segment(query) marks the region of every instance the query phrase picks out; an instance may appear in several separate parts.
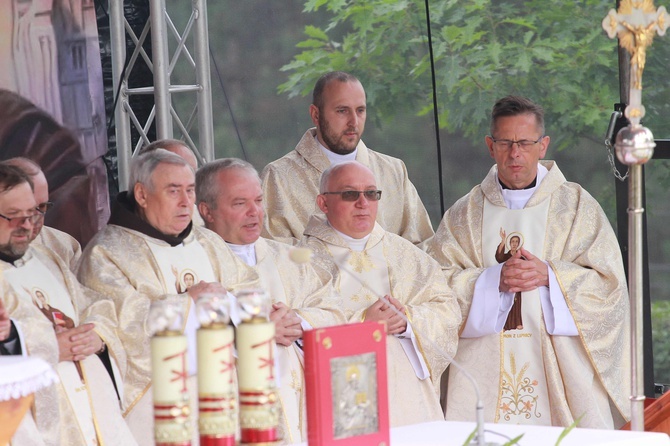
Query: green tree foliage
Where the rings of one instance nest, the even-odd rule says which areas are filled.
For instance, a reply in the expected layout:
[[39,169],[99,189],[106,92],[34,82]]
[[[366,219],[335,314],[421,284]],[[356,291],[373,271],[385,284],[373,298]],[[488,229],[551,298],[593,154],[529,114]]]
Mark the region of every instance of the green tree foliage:
[[652,321],[652,334],[654,350],[654,358],[655,380],[660,383],[670,384],[670,301],[657,301],[652,303],[651,311]]
[[[613,0],[589,0],[569,2],[502,0],[434,0],[430,2],[431,24],[437,76],[440,125],[451,133],[461,133],[479,143],[487,130],[487,114],[495,100],[505,94],[525,95],[543,104],[551,124],[554,147],[565,148],[581,137],[600,139],[613,104],[619,100],[616,42],[607,38],[599,23],[614,4]],[[426,12],[424,0],[307,0],[304,10],[311,13],[325,8],[332,14],[329,23],[322,28],[311,26],[305,28],[306,39],[299,44],[300,53],[281,69],[290,72],[288,81],[280,86],[280,90],[294,96],[307,94],[320,74],[331,69],[350,70],[360,77],[366,87],[369,104],[382,116],[391,116],[400,107],[413,107],[418,114],[432,111],[429,75],[430,63],[426,49]],[[400,82],[409,73],[415,82]]]
[[[556,159],[569,180],[581,183],[600,201],[610,217],[614,216],[613,179],[607,163],[603,141],[614,103],[620,102],[617,42],[608,38],[601,27],[602,20],[615,5],[615,0],[548,1],[544,0],[430,0],[432,37],[435,56],[440,127],[448,138],[443,165],[447,207],[479,181],[491,164],[483,144],[483,136],[488,133],[488,114],[495,100],[507,94],[517,94],[529,97],[542,104],[546,111],[547,133],[552,137],[549,158]],[[308,96],[317,78],[326,71],[342,70],[354,73],[366,87],[369,115],[377,124],[386,123],[387,132],[394,132],[396,116],[409,110],[418,115],[429,115],[433,109],[425,4],[424,0],[305,0],[304,13],[321,16],[323,27],[311,23],[304,28],[304,38],[297,46],[297,55],[281,68],[289,77],[278,89],[292,97]],[[644,123],[659,138],[669,138],[670,94],[666,79],[670,66],[670,34],[656,39],[648,50],[643,82],[643,102],[647,111]],[[667,215],[668,172],[666,163],[655,160],[650,163],[664,171],[655,175],[655,184],[648,184],[649,240],[664,240],[658,226],[667,227],[662,217]],[[668,337],[668,307],[665,302],[654,308],[655,357],[658,379],[670,383],[668,347],[662,340]],[[411,172],[430,172],[430,167],[415,168],[413,164],[434,163],[434,155],[423,154],[420,161],[409,159],[421,146],[409,144],[399,156],[407,161]],[[657,243],[652,245],[652,265],[660,269],[670,255],[669,243]],[[669,299],[667,288],[660,284],[652,296],[653,300]],[[414,176],[424,200],[430,195],[421,190],[420,177]]]

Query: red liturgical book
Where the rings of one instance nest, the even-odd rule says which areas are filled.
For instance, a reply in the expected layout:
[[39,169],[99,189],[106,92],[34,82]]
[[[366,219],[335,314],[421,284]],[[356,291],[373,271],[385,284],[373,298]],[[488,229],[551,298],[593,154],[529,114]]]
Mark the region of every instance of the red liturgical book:
[[304,344],[308,442],[309,446],[389,446],[389,426],[386,349],[386,326],[379,322],[363,322],[306,331],[303,337]]

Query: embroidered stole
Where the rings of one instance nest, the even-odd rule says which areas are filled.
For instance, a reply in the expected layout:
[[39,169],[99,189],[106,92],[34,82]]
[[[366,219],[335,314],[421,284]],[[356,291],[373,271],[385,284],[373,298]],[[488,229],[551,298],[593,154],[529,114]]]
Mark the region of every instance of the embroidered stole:
[[351,322],[360,322],[350,320],[354,314],[367,308],[382,296],[391,295],[390,281],[387,263],[382,242],[360,252],[353,251],[348,248],[332,245],[327,245],[335,263],[340,271],[336,279],[335,285],[342,298],[342,310],[347,320]]
[[[390,271],[387,248],[383,240],[371,247],[369,240],[363,252],[353,251],[347,247],[343,247],[331,244],[326,245],[339,272],[334,273],[334,285],[340,296],[340,308],[346,319],[352,323],[360,322],[366,309],[384,295],[393,295],[391,282],[393,271]],[[438,396],[430,379],[424,379],[419,357],[421,353],[415,351],[411,342],[402,342],[394,336],[387,336],[387,369],[391,426],[398,426],[425,421],[433,421],[443,418]],[[395,296],[402,304],[404,296]]]
[[[495,421],[516,424],[551,424],[551,416],[546,377],[542,358],[541,331],[544,323],[538,289],[521,294],[522,308],[523,328],[519,330],[502,331],[500,335],[500,381]],[[501,228],[506,232],[505,254],[510,250],[510,240],[514,237],[518,238],[520,246],[542,260],[549,204],[549,199],[531,208],[513,210],[493,205],[486,199],[484,205],[482,235],[482,255],[485,268],[498,264],[495,255],[501,240]]]
[[[27,254],[17,268],[11,268],[5,271],[4,276],[13,289],[21,299],[28,303],[35,304],[54,325],[69,329],[79,325],[78,316],[72,303],[69,292],[44,263],[34,256]],[[83,360],[76,363],[71,361],[62,361],[58,363],[56,369],[69,404],[72,411],[75,415],[83,438],[87,445],[98,445],[97,420],[91,402],[100,400],[95,394],[98,391],[115,393],[113,389],[98,389],[88,385],[97,381],[87,379],[96,375],[106,376],[107,372],[99,359],[96,355],[92,355]],[[117,399],[114,394],[110,403],[115,403]],[[100,416],[105,417],[105,413],[100,411]],[[108,381],[110,388],[112,383]]]
[[[342,298],[342,310],[348,322],[358,322],[363,319],[364,311],[381,297],[388,295],[392,296],[390,275],[384,243],[381,242],[360,252],[334,245],[327,246],[340,272],[337,276],[335,285]],[[422,365],[426,366],[425,358],[419,358],[420,353],[415,350],[411,343],[402,342],[390,336],[386,343],[397,341],[405,355],[411,369],[418,379],[422,380],[426,378]],[[359,314],[362,319],[351,320]],[[398,299],[402,302],[402,298]]]
[[[190,286],[201,281],[212,282],[218,281],[215,276],[207,254],[203,247],[197,240],[193,239],[189,242],[173,247],[149,241],[147,243],[151,253],[160,269],[161,280],[166,294],[181,294],[186,292]],[[199,324],[193,306],[193,300],[185,293],[186,298],[183,310],[185,322],[184,332],[187,337],[188,345],[188,355],[187,362],[189,375],[195,375],[197,371],[197,353],[196,334]]]

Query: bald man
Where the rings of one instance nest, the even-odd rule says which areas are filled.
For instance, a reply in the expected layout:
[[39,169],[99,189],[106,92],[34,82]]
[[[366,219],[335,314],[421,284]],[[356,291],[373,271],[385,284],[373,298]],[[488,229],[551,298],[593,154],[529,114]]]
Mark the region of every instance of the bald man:
[[391,427],[445,419],[439,401],[438,389],[441,376],[456,350],[461,314],[454,296],[445,283],[439,264],[423,251],[404,238],[383,229],[376,220],[378,207],[383,191],[379,190],[373,172],[366,166],[356,161],[348,161],[329,167],[322,175],[317,203],[324,216],[315,213],[309,220],[301,244],[314,250],[314,262],[331,273],[339,297],[334,297],[348,322],[355,323],[364,320],[385,321],[387,327],[388,375],[390,417]]

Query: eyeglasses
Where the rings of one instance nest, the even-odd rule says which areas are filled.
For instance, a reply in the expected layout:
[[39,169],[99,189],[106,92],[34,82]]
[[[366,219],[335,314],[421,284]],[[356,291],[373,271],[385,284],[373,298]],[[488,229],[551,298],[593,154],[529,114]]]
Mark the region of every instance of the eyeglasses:
[[41,214],[45,214],[49,209],[53,207],[54,203],[49,201],[45,202],[44,202],[37,205],[37,209]]
[[376,201],[380,200],[382,194],[382,190],[367,190],[363,191],[349,190],[344,191],[332,192],[324,192],[323,195],[334,194],[340,195],[343,201],[356,202],[359,198],[360,194],[363,194],[365,198],[369,201]]
[[497,144],[500,149],[507,150],[511,149],[515,143],[519,146],[520,150],[525,151],[530,150],[533,146],[541,141],[545,137],[543,136],[539,137],[536,141],[524,139],[520,140],[498,139],[493,138],[495,137],[489,136],[495,144]]
[[31,224],[35,224],[43,215],[43,214],[39,212],[34,212],[36,213],[30,215],[24,216],[10,217],[0,214],[0,218],[6,220],[11,227],[17,227],[26,223],[24,222],[30,221]]

